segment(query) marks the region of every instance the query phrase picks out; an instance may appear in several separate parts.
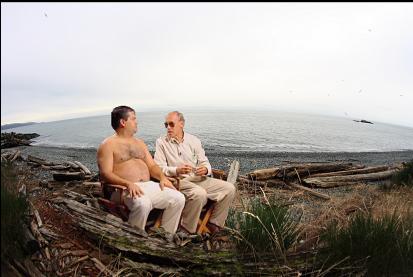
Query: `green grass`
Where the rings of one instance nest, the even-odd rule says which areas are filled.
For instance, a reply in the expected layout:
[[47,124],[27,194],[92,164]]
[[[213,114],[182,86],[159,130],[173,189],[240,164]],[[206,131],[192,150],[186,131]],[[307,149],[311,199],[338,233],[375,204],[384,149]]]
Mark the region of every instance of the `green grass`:
[[[359,213],[350,222],[348,227],[340,229],[333,223],[329,225],[326,232],[322,237],[323,241],[327,243],[328,247],[323,252],[330,257],[327,262],[333,264],[346,259],[346,265],[356,267],[360,266],[367,270],[367,276],[382,276],[407,275],[413,273],[413,215],[403,222],[396,214],[378,219],[374,219],[371,215]],[[340,266],[344,266],[343,262]]]
[[25,256],[24,250],[20,244],[24,235],[24,220],[28,205],[28,204],[25,198],[19,196],[16,192],[17,181],[16,174],[12,166],[8,163],[2,163],[1,164],[1,260],[3,261],[11,257],[19,259]]
[[243,253],[255,253],[257,257],[263,257],[269,254],[273,257],[277,258],[281,257],[286,261],[286,252],[296,241],[299,233],[298,222],[292,219],[289,213],[288,208],[278,205],[275,201],[271,200],[266,203],[261,202],[259,198],[253,198],[243,212],[239,212],[231,211],[227,221],[228,227],[234,229],[238,235],[237,244],[238,249]]
[[392,181],[395,184],[400,186],[404,186],[413,187],[413,160],[409,162],[408,162],[402,170],[393,176]]

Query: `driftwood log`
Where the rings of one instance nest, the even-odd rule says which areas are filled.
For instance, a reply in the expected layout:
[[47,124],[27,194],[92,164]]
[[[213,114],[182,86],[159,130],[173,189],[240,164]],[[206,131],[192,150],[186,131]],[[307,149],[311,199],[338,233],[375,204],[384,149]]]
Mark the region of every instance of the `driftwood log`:
[[378,166],[374,167],[370,167],[359,169],[350,170],[342,171],[331,172],[327,173],[322,173],[314,174],[310,177],[321,177],[340,176],[349,175],[364,174],[378,172],[387,170],[390,168],[387,166]]
[[68,181],[77,180],[81,180],[85,179],[85,173],[83,172],[53,172],[53,179],[57,181]]
[[176,266],[181,267],[189,272],[193,273],[198,271],[204,274],[212,274],[218,270],[222,273],[231,274],[240,274],[239,268],[235,262],[234,254],[230,252],[222,251],[218,253],[207,252],[200,248],[190,244],[180,247],[163,239],[154,237],[148,237],[143,231],[133,228],[127,223],[122,222],[122,220],[112,215],[98,209],[84,205],[74,200],[62,198],[58,198],[54,201],[60,204],[75,217],[76,224],[81,228],[93,239],[113,250],[117,252],[122,252],[125,257],[135,260],[144,260],[151,261],[159,265]]
[[339,171],[357,168],[360,168],[360,166],[355,166],[351,163],[341,163],[336,162],[332,163],[315,163],[299,164],[295,164],[264,169],[256,170],[252,172],[247,174],[248,178],[255,180],[266,180],[275,178],[279,178],[283,179],[288,178],[297,178],[297,171],[301,177],[307,176],[317,172],[326,172]]
[[86,175],[90,175],[92,174],[90,170],[80,162],[78,161],[74,161],[74,162]]
[[[149,236],[144,232],[137,229],[133,228],[127,223],[118,218],[99,209],[93,208],[73,200],[65,198],[55,198],[53,201],[62,209],[68,212],[74,219],[75,224],[86,232],[87,235],[105,249],[117,253],[121,253],[124,258],[129,259],[131,264],[138,262],[143,269],[159,273],[179,273],[192,276],[233,275],[239,276],[253,274],[262,274],[270,276],[278,276],[289,271],[284,268],[272,260],[267,262],[262,262],[258,263],[238,257],[236,252],[224,250],[216,251],[206,251],[198,244],[189,243],[184,246],[178,246],[161,238]],[[298,260],[294,268],[305,268],[306,264]],[[100,265],[103,271],[105,269]]]
[[385,171],[365,174],[348,175],[342,176],[320,177],[309,178],[305,178],[302,182],[310,186],[320,187],[325,188],[347,185],[348,183],[352,183],[366,181],[371,181],[384,180],[389,178],[395,174],[399,170],[395,169]]

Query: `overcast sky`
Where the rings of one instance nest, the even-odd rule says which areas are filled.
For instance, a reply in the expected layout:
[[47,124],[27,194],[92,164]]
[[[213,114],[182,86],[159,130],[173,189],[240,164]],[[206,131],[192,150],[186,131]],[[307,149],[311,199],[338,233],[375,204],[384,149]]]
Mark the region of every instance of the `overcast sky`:
[[260,109],[316,113],[391,123],[413,127],[413,3],[1,3],[1,124],[31,121],[49,121],[80,116],[107,113],[117,105],[129,105],[140,111],[207,107]]

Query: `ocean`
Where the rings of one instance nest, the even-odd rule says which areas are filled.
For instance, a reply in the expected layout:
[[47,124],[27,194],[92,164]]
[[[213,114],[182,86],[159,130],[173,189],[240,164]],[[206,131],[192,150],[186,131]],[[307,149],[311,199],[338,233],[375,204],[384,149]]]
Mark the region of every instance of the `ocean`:
[[[269,111],[242,111],[193,111],[183,112],[186,120],[185,131],[198,136],[201,140],[206,151],[223,152],[352,152],[378,152],[408,150],[413,150],[413,128],[399,126],[375,122],[371,124],[356,122],[349,118]],[[110,123],[110,115],[104,115],[41,123],[6,130],[2,132],[37,133],[41,136],[34,139],[32,145],[71,148],[96,149],[104,138],[114,133]],[[166,112],[137,112],[138,124],[138,131],[135,136],[144,140],[148,146],[149,150],[153,151],[156,138],[166,133],[163,123]]]

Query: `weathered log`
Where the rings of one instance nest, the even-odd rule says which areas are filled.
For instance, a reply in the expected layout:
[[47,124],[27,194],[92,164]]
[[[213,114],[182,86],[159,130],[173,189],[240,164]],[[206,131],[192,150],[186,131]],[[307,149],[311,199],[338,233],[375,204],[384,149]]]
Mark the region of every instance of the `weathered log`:
[[40,232],[36,223],[35,222],[34,218],[30,223],[30,229],[35,238],[37,239],[40,244],[41,247],[43,247],[49,244],[48,242],[43,236]]
[[55,240],[61,237],[61,236],[52,231],[46,227],[44,226],[46,225],[41,225],[43,226],[38,229],[41,234],[51,239],[54,239]]
[[360,174],[364,174],[378,172],[387,170],[390,168],[387,166],[379,166],[375,167],[369,167],[360,169],[356,169],[350,170],[340,171],[325,173],[312,174],[311,177],[323,177],[338,176],[353,175]]
[[224,170],[214,169],[212,169],[212,177],[217,179],[226,180],[227,176]]
[[90,175],[92,174],[90,170],[80,162],[78,161],[74,161],[74,163],[80,167],[86,175]]
[[212,272],[218,268],[228,273],[238,272],[238,266],[234,264],[234,254],[229,252],[223,251],[216,253],[206,252],[195,245],[188,244],[184,247],[180,247],[174,244],[159,238],[142,236],[142,231],[131,227],[126,223],[113,220],[114,216],[92,207],[88,207],[78,202],[68,199],[59,199],[57,202],[64,204],[76,218],[76,223],[87,232],[90,237],[117,251],[121,251],[125,256],[138,258],[147,257],[148,259],[160,261],[161,264],[167,264],[184,267],[190,270],[196,268],[201,268],[207,272]]
[[327,200],[330,200],[330,197],[328,195],[315,191],[311,189],[295,183],[286,182],[287,185],[297,189],[303,190],[309,193],[314,196]]
[[21,158],[21,152],[18,150],[17,149],[10,161],[12,162],[19,158]]
[[85,174],[82,172],[65,172],[61,173],[57,172],[53,172],[53,179],[57,181],[67,181],[78,180],[82,180],[85,178]]
[[33,208],[33,212],[35,216],[37,223],[37,224],[39,228],[42,227],[43,224],[40,216],[38,211],[36,210],[38,209]]
[[33,155],[28,155],[27,160],[31,162],[37,163],[41,165],[46,165],[48,164],[46,160],[36,157],[32,156]]
[[349,183],[368,181],[384,180],[389,178],[395,174],[399,170],[395,169],[385,171],[365,174],[349,175],[342,176],[322,177],[307,178],[303,180],[304,183],[311,186],[320,187],[326,188],[331,187],[346,185]]
[[302,178],[305,177],[310,176],[314,173],[319,172],[328,172],[341,171],[343,170],[359,168],[359,166],[355,166],[351,163],[315,163],[313,164],[304,165],[296,167],[295,167],[284,175],[283,178],[296,178],[297,176],[297,171],[301,179]]
[[71,166],[57,165],[48,166],[44,165],[41,165],[43,169],[52,170],[63,170],[67,171],[67,170],[71,169]]
[[339,163],[335,162],[333,163],[317,163],[299,164],[295,164],[264,169],[256,170],[252,172],[247,174],[248,178],[255,180],[266,180],[274,178],[289,178],[296,177],[296,169],[301,176],[306,176],[311,174],[315,172],[327,172],[344,170],[349,169],[355,167],[350,163]]
[[77,164],[67,161],[63,162],[68,165],[74,169],[74,170],[78,170],[80,168]]

